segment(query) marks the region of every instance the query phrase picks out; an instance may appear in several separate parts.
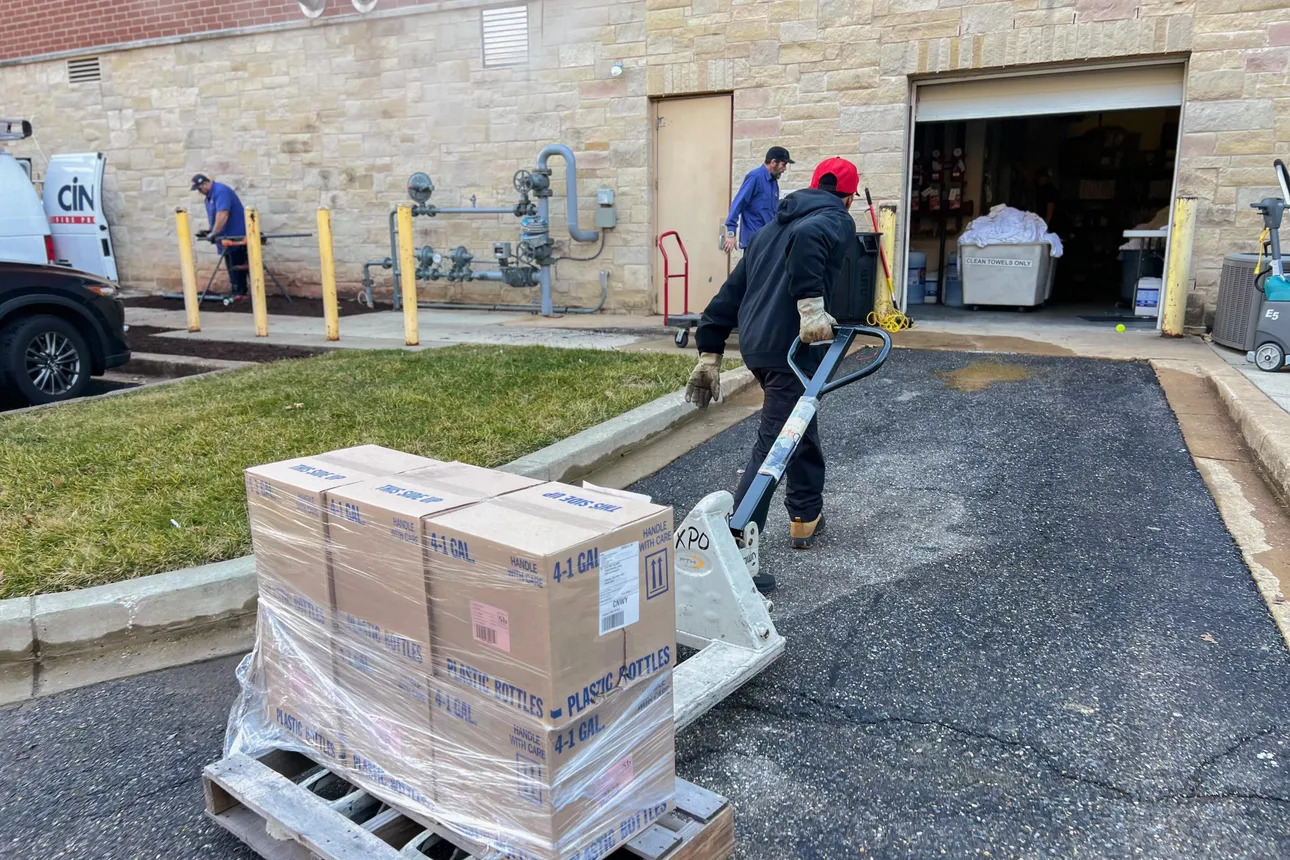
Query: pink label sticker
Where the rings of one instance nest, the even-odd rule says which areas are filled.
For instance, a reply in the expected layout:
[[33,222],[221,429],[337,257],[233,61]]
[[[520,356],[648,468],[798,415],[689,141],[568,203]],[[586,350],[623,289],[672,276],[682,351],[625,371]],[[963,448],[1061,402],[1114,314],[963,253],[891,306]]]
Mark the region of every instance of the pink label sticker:
[[605,799],[631,784],[634,779],[634,765],[632,757],[629,755],[612,765],[595,779],[593,787],[594,798]]
[[504,610],[482,603],[470,601],[472,632],[474,640],[497,648],[510,654],[510,641],[508,613]]

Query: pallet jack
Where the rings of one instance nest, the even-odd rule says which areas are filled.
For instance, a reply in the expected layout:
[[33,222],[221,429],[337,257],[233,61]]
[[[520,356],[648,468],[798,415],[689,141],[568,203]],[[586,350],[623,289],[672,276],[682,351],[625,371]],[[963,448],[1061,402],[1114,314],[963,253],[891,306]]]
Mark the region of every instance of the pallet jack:
[[[818,408],[821,396],[875,373],[886,360],[893,345],[889,334],[879,328],[839,325],[814,374],[809,375],[800,367],[803,345],[796,339],[788,355],[789,364],[805,388],[737,510],[729,491],[717,491],[700,500],[674,533],[674,579],[677,591],[677,643],[699,651],[674,669],[674,718],[677,731],[688,726],[776,660],[786,645],[770,616],[774,604],[755,588],[753,577],[770,578],[760,570],[758,521],[764,521],[779,481]],[[882,341],[877,355],[858,371],[831,380],[858,335]]]
[[[774,492],[823,395],[874,373],[888,357],[893,343],[882,329],[838,326],[814,374],[807,375],[799,365],[802,345],[795,340],[788,363],[806,388],[737,510],[728,491],[713,492],[698,503],[675,532],[673,573],[677,592],[677,643],[699,651],[673,670],[674,725],[680,732],[771,664],[786,646],[770,617],[772,602],[757,591],[752,578],[760,571],[757,522],[769,508]],[[206,815],[264,857],[333,860],[423,858],[432,846],[436,856],[467,859],[498,856],[493,852],[470,853],[457,846],[461,834],[441,835],[441,825],[402,808],[396,799],[373,795],[301,753],[279,748],[257,759],[237,751],[203,770]],[[651,860],[709,857],[716,846],[734,845],[733,810],[726,799],[677,778],[675,811],[621,843],[622,853]],[[883,342],[876,356],[858,371],[831,380],[855,339],[863,334]],[[651,579],[666,576],[666,563],[661,571],[649,570]],[[333,800],[322,798],[338,790],[346,792]]]

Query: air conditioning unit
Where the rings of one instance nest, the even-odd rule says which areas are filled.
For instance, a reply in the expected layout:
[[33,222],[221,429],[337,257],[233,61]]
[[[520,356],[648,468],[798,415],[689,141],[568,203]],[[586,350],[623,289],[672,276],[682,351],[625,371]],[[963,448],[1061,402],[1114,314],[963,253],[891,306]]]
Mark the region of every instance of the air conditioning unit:
[[[1216,342],[1227,347],[1247,352],[1255,348],[1254,339],[1261,304],[1262,294],[1255,285],[1255,270],[1258,259],[1257,254],[1230,254],[1225,257],[1221,272],[1212,338]],[[1264,270],[1268,265],[1268,259],[1264,258]]]

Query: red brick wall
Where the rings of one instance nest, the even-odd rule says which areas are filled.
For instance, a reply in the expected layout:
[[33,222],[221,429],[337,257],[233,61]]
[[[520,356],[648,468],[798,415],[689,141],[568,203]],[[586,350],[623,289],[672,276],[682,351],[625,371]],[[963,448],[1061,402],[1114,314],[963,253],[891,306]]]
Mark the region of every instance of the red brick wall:
[[[0,30],[0,61],[70,50],[90,49],[139,40],[192,34],[304,19],[296,0],[17,0],[4,4],[7,8]],[[349,0],[327,0],[325,16],[356,14]],[[381,0],[378,10],[425,4],[425,0]]]

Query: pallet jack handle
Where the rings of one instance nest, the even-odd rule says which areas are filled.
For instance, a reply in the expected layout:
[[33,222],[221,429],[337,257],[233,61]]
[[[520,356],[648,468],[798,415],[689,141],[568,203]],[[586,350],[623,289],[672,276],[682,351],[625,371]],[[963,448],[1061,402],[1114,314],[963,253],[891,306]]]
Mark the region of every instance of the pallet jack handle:
[[[835,329],[835,337],[814,376],[809,376],[800,368],[795,360],[800,355],[803,345],[799,337],[795,339],[787,358],[789,365],[806,389],[804,396],[818,397],[848,385],[877,371],[887,358],[893,344],[887,332],[877,328],[841,326]],[[883,344],[878,355],[873,362],[855,372],[834,380],[827,379],[841,362],[854,339],[862,333],[882,339]],[[829,373],[820,373],[827,369]]]
[[[809,376],[799,367],[797,360],[804,346],[799,338],[795,339],[787,357],[789,365],[805,387],[805,391],[798,401],[749,488],[730,520],[731,532],[741,537],[751,522],[764,520],[776,488],[799,442],[817,411],[819,398],[825,394],[851,384],[877,371],[889,356],[892,346],[890,335],[881,329],[855,326],[840,326],[835,328],[835,335],[814,374]],[[861,335],[880,339],[882,344],[878,355],[864,368],[835,380],[830,379],[846,356],[854,340]]]

